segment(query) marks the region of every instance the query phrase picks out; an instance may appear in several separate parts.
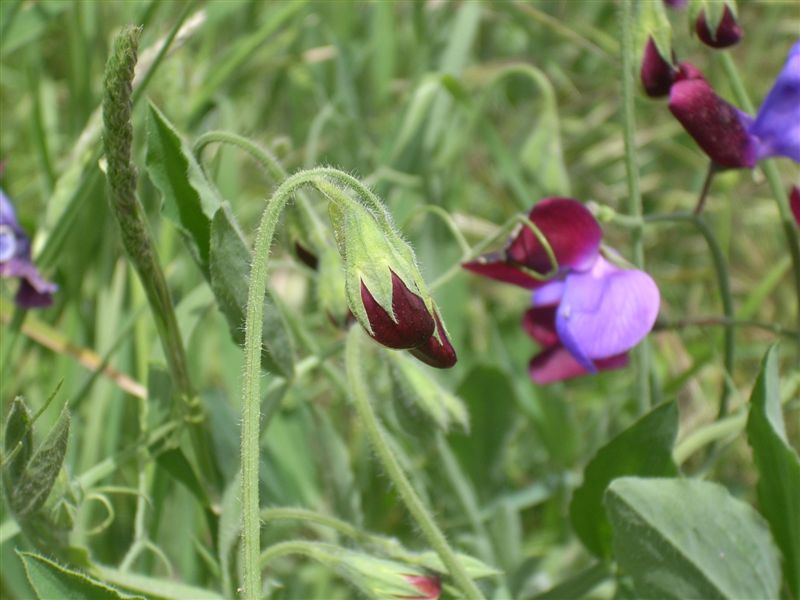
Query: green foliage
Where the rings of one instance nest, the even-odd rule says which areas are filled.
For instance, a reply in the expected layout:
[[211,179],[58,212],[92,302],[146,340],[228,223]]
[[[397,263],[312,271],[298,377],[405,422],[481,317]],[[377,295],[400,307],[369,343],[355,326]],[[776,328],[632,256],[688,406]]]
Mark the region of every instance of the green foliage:
[[768,521],[776,542],[782,553],[784,561],[783,572],[789,588],[796,598],[800,593],[800,487],[800,459],[796,450],[789,445],[780,402],[780,391],[778,375],[778,348],[772,345],[763,359],[762,366],[751,397],[747,428],[748,440],[753,450],[753,458],[759,473],[759,480],[757,488],[759,509]]
[[609,484],[614,480],[622,476],[656,477],[677,476],[678,470],[672,458],[672,451],[678,428],[678,412],[675,402],[670,402],[655,408],[603,446],[586,466],[582,485],[575,490],[570,506],[570,518],[576,533],[589,550],[601,558],[609,559],[611,555],[611,525],[602,509],[603,496]]
[[778,596],[781,572],[778,554],[766,523],[750,506],[736,499],[718,484],[694,480],[666,479],[645,479],[627,477],[612,481],[604,498],[614,534],[614,552],[620,566],[633,578],[638,595],[645,597],[676,598],[774,598]]

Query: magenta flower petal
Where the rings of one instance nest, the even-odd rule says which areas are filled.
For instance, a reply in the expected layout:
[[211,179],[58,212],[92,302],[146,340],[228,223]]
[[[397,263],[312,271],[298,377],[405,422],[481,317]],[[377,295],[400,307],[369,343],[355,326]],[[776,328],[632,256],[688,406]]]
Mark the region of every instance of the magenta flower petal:
[[793,186],[790,195],[790,206],[793,216],[799,228],[800,226],[800,187],[796,186]]
[[642,271],[620,269],[600,257],[590,272],[570,274],[567,278],[563,297],[559,305],[556,320],[556,329],[562,343],[586,371],[593,372],[597,366],[592,363],[597,359],[606,358],[626,352],[640,342],[653,327],[658,313],[660,301],[659,290],[650,276]]
[[669,107],[673,114],[709,157],[720,167],[735,168],[752,168],[756,162],[757,143],[747,130],[749,124],[739,111],[719,97],[705,80],[699,79],[677,81],[671,88]]
[[504,253],[494,252],[480,257],[473,261],[462,263],[462,267],[472,272],[495,280],[529,289],[542,285],[541,281],[536,280],[516,266],[507,262]]
[[529,336],[545,348],[559,344],[559,339],[555,324],[556,314],[558,308],[557,304],[552,306],[534,307],[530,308],[524,313],[522,322],[523,328]]
[[[562,346],[552,346],[533,357],[529,364],[529,374],[535,383],[546,384],[565,380],[588,374],[595,371],[588,371]],[[617,369],[627,366],[629,361],[627,353],[617,355],[594,361],[594,365],[598,371]]]
[[646,94],[653,98],[666,96],[668,95],[676,74],[676,68],[669,62],[662,57],[652,37],[649,37],[646,44],[644,51],[640,73],[641,82]]
[[[540,230],[552,248],[560,269],[565,271],[569,269],[584,270],[592,266],[598,255],[602,232],[598,223],[589,210],[580,202],[574,199],[553,197],[544,199],[537,203],[530,212],[529,218]],[[523,227],[506,249],[506,255],[509,261],[526,267],[542,274],[547,273],[551,267],[547,254],[535,235],[529,228]]]
[[435,315],[436,331],[439,335],[439,340],[435,335],[431,335],[427,342],[415,348],[410,349],[410,353],[419,360],[433,367],[442,369],[451,368],[457,363],[457,356],[455,350],[448,337],[437,312]]
[[784,156],[800,163],[800,40],[794,44],[783,68],[759,110],[754,122],[750,128],[750,133],[758,139],[758,159],[774,156]]
[[743,35],[742,30],[730,8],[726,5],[723,10],[724,10],[722,18],[717,26],[716,31],[712,32],[706,20],[705,10],[700,11],[695,24],[695,31],[702,42],[708,46],[719,49],[736,45]]
[[433,334],[435,326],[434,320],[425,303],[420,297],[408,289],[401,279],[392,271],[392,305],[393,317],[380,305],[362,281],[361,288],[361,298],[372,329],[372,337],[378,342],[387,347],[397,349],[406,349],[416,347],[426,343]]

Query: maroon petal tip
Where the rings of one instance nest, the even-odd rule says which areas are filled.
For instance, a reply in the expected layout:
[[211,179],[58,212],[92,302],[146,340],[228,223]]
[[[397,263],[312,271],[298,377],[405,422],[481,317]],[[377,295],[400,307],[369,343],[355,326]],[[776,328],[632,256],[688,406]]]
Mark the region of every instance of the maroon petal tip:
[[[541,385],[572,379],[589,373],[563,346],[557,345],[546,349],[532,358],[528,367],[529,374],[534,382]],[[592,361],[598,371],[619,369],[627,366],[629,359],[627,352],[622,354]]]
[[410,349],[410,353],[419,360],[435,368],[444,369],[451,368],[457,363],[457,355],[445,331],[438,314],[435,317],[436,326],[441,342],[433,335],[423,344],[416,348]]
[[707,46],[718,49],[725,48],[735,45],[741,38],[743,34],[742,30],[730,8],[726,5],[724,9],[723,15],[717,27],[716,32],[711,32],[706,19],[705,10],[701,11],[697,18],[695,25],[695,30],[700,40]]
[[661,55],[652,37],[649,37],[645,48],[640,73],[641,82],[646,94],[650,97],[656,98],[667,96],[669,92],[676,75],[676,70],[671,63],[665,60]]
[[434,320],[423,300],[416,294],[410,291],[403,282],[394,272],[390,270],[392,278],[392,308],[396,320],[379,304],[363,282],[361,282],[361,298],[372,329],[372,337],[386,347],[397,349],[405,349],[414,348],[426,343],[433,334],[435,326]]
[[790,207],[796,223],[800,228],[800,186],[793,186],[790,195]]
[[522,324],[523,328],[528,335],[544,347],[549,347],[559,343],[559,338],[556,329],[555,321],[558,308],[557,304],[549,306],[533,307],[528,309],[523,315]]

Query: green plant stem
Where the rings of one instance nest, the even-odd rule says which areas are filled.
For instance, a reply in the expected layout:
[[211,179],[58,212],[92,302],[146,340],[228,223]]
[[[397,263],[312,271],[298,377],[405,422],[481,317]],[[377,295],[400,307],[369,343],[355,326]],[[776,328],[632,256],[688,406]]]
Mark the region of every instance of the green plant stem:
[[[265,549],[260,558],[262,564],[265,565],[275,558],[292,555],[301,555],[318,561],[324,564],[336,563],[335,555],[337,548],[332,545],[318,543],[299,540],[292,540],[294,541],[279,542]],[[322,547],[329,547],[331,551],[327,552],[322,550]]]
[[164,352],[169,370],[181,400],[185,419],[191,423],[190,432],[193,449],[202,472],[213,481],[218,480],[218,471],[212,454],[207,430],[202,426],[203,410],[191,383],[183,342],[167,284],[142,206],[137,195],[137,173],[132,161],[132,84],[141,29],[127,26],[116,38],[105,70],[103,108],[103,140],[112,210],[119,224],[122,241],[129,259],[136,269],[145,292]]
[[725,372],[719,404],[718,415],[721,419],[727,412],[730,393],[729,375],[733,372],[735,357],[735,317],[729,275],[724,255],[713,233],[701,216],[691,213],[675,213],[662,215],[650,215],[643,220],[648,223],[671,222],[686,222],[692,224],[703,236],[710,250],[722,302],[724,317],[724,364]]
[[398,493],[428,542],[437,553],[457,585],[468,599],[472,600],[485,598],[480,590],[471,579],[435,521],[415,491],[391,449],[372,406],[362,372],[362,361],[359,347],[364,335],[359,327],[351,327],[346,344],[345,354],[346,370],[352,399],[371,443],[386,473],[397,489]]
[[[773,160],[765,160],[760,163],[769,185],[777,206],[792,262],[796,295],[798,299],[797,308],[798,312],[797,317],[798,324],[800,324],[800,242],[789,204],[786,190],[783,186],[777,166]],[[745,87],[739,75],[736,65],[728,52],[720,52],[719,59],[731,84],[735,96],[738,102],[746,112],[753,114],[755,110]]]
[[432,214],[438,217],[444,223],[459,246],[462,256],[461,260],[465,260],[470,254],[471,248],[451,216],[445,209],[440,206],[432,204],[427,204],[420,207],[410,214],[404,223],[402,229],[408,226],[413,219],[424,214]]
[[[634,25],[632,16],[633,8],[633,0],[621,0],[620,27],[622,59],[621,70],[622,96],[622,114],[628,198],[628,214],[639,219],[643,214],[639,180],[639,171],[636,159],[635,136],[635,87],[633,75],[636,63],[633,40]],[[638,363],[637,374],[638,404],[640,414],[650,409],[652,401],[649,381],[650,371],[650,346],[646,339],[637,346],[636,353]],[[644,269],[643,227],[633,227],[632,239],[633,263],[640,269]]]
[[275,190],[264,211],[256,234],[248,294],[245,329],[245,367],[241,401],[242,419],[241,450],[242,478],[242,534],[244,582],[244,598],[255,600],[260,597],[260,571],[259,562],[260,536],[258,478],[260,427],[261,343],[263,328],[263,299],[266,293],[269,256],[279,217],[292,195],[302,187],[317,181],[332,180],[355,190],[364,203],[383,224],[384,230],[391,230],[391,235],[395,235],[388,212],[377,197],[355,178],[337,169],[321,167],[298,172],[288,178]]

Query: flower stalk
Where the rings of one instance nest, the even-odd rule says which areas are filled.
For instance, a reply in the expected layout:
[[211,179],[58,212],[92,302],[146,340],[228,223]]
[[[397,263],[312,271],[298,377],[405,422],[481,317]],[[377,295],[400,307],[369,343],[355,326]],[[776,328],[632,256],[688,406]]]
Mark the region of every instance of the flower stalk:
[[348,335],[345,352],[346,371],[351,394],[355,407],[364,426],[368,437],[386,473],[397,489],[398,493],[428,542],[437,553],[457,585],[469,600],[483,599],[484,596],[468,574],[428,510],[414,490],[412,485],[392,451],[379,423],[371,403],[362,372],[360,349],[362,332],[353,326]]

